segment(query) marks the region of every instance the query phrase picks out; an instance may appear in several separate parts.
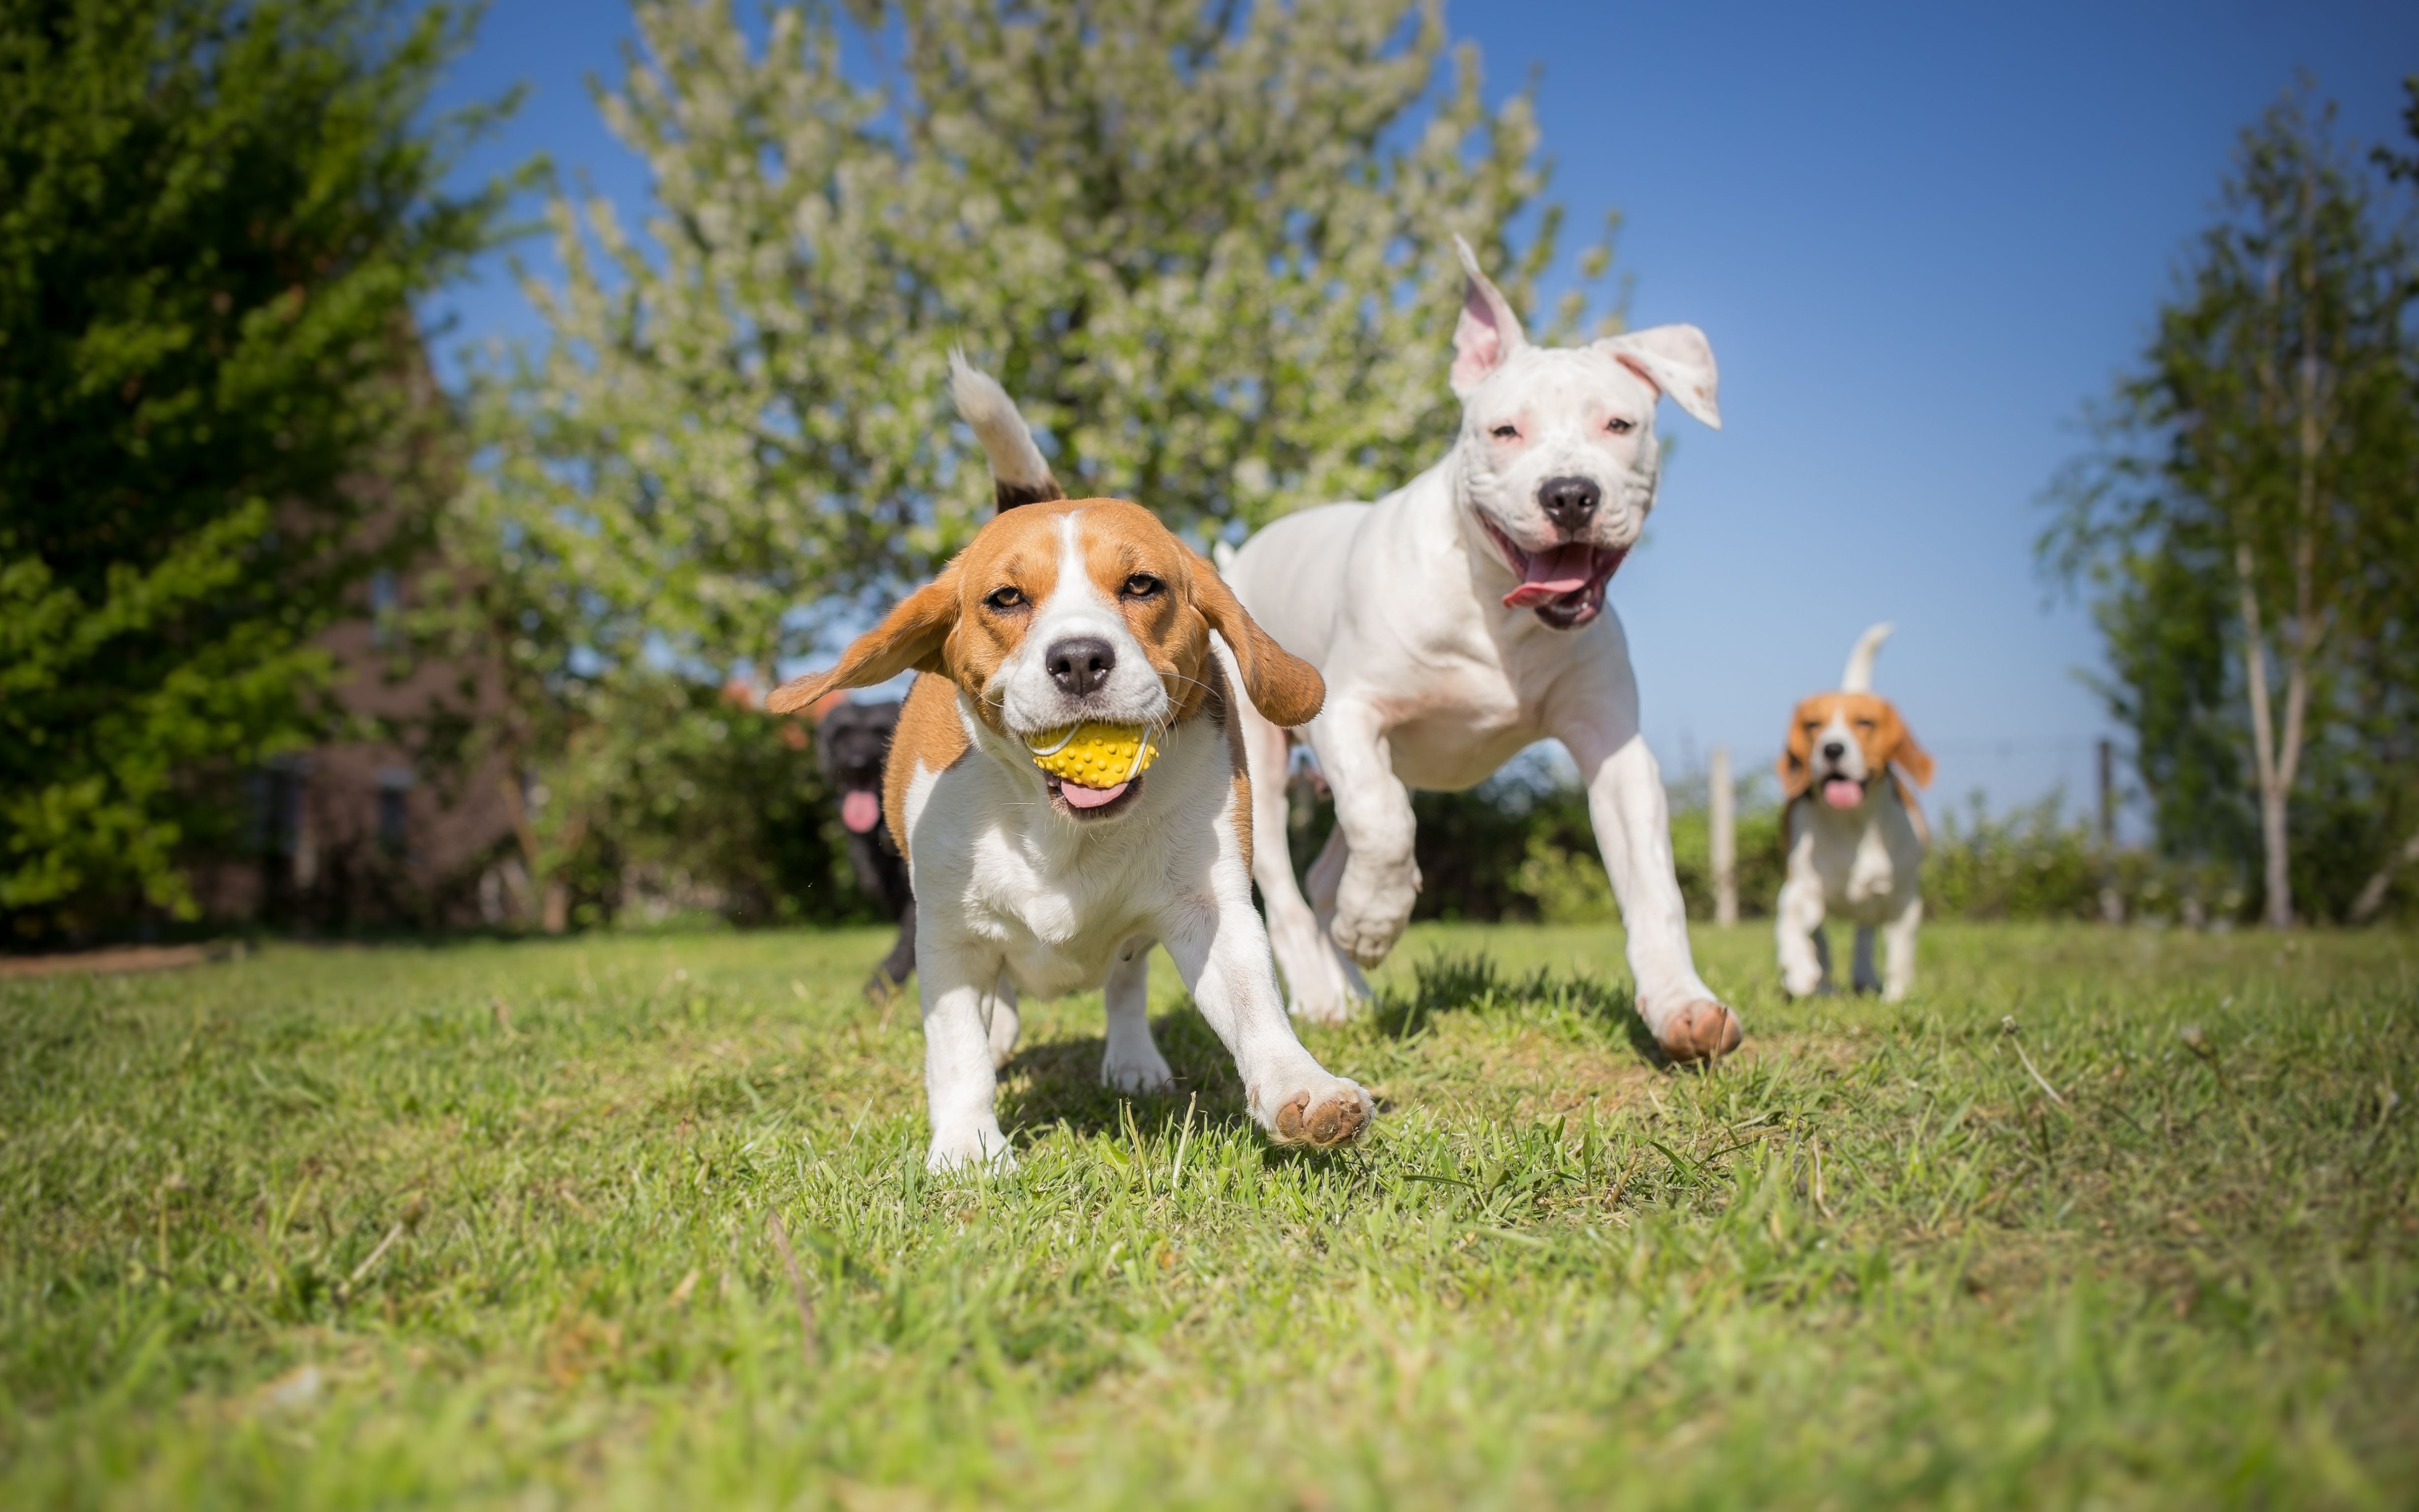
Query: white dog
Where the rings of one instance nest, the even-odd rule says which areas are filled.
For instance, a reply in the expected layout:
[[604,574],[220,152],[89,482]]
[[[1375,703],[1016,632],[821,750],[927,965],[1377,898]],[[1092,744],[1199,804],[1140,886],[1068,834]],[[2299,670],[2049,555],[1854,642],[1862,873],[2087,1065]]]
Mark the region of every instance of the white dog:
[[[766,701],[775,713],[809,706],[834,689],[871,686],[917,669],[886,764],[884,813],[909,865],[917,908],[916,963],[924,1020],[932,1167],[1013,1163],[994,1111],[995,1075],[1018,1036],[1017,992],[1049,995],[1106,987],[1105,1084],[1125,1090],[1164,1090],[1172,1080],[1146,1018],[1148,949],[1163,941],[1201,1011],[1237,1062],[1252,1116],[1278,1140],[1324,1147],[1357,1138],[1374,1117],[1372,1099],[1356,1083],[1328,1074],[1296,1040],[1250,892],[1253,804],[1237,716],[1252,704],[1283,723],[1310,719],[1321,701],[1319,675],[1262,634],[1209,564],[1137,504],[1111,500],[1065,501],[1008,397],[987,378],[954,363],[957,399],[993,457],[1001,512],[945,570],[850,646],[834,671],[788,683]],[[1122,773],[1050,774],[1038,765],[1093,722],[1145,731],[1158,754]]]
[[1337,827],[1311,873],[1316,911],[1298,889],[1284,845],[1287,734],[1272,722],[1244,715],[1261,839],[1255,868],[1296,1012],[1318,1021],[1341,1018],[1368,989],[1358,968],[1379,964],[1405,931],[1419,884],[1410,789],[1466,790],[1539,738],[1560,739],[1586,779],[1595,830],[1626,922],[1639,1012],[1673,1059],[1716,1057],[1738,1044],[1740,1023],[1700,979],[1691,959],[1657,765],[1639,733],[1639,696],[1622,627],[1605,604],[1607,583],[1640,536],[1655,500],[1659,457],[1653,419],[1659,395],[1718,429],[1716,363],[1702,332],[1670,324],[1569,349],[1531,347],[1509,305],[1457,239],[1467,278],[1450,379],[1464,407],[1459,437],[1443,460],[1380,501],[1317,506],[1276,521],[1233,555],[1227,576],[1240,600],[1281,645],[1319,668],[1328,684],[1324,710],[1302,732],[1335,795]]
[[[1922,912],[1919,871],[1927,838],[1920,809],[1905,779],[1928,786],[1934,767],[1892,705],[1871,691],[1873,656],[1893,627],[1884,623],[1867,630],[1851,651],[1839,691],[1803,699],[1796,707],[1778,769],[1783,788],[1787,872],[1776,909],[1778,954],[1784,988],[1799,997],[1824,990],[1830,967],[1824,922],[1834,912],[1857,923],[1852,982],[1857,991],[1880,990],[1889,1001],[1902,998],[1913,983],[1917,937]],[[1875,926],[1886,929],[1887,976],[1876,977],[1872,956]]]

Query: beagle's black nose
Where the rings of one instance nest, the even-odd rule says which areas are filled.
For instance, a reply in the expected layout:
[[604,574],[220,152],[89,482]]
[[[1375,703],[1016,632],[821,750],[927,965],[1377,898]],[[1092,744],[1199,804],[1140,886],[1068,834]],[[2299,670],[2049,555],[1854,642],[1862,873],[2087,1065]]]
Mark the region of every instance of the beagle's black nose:
[[1845,745],[1837,739],[1826,743],[1822,748],[1822,754],[1826,760],[1836,762],[1845,754]]
[[1115,649],[1105,640],[1096,637],[1074,637],[1053,643],[1047,654],[1046,666],[1051,677],[1062,690],[1073,698],[1087,695],[1105,683],[1116,664]]
[[1594,480],[1574,476],[1548,478],[1539,486],[1538,499],[1541,509],[1557,527],[1565,532],[1575,534],[1587,528],[1601,500],[1601,489]]

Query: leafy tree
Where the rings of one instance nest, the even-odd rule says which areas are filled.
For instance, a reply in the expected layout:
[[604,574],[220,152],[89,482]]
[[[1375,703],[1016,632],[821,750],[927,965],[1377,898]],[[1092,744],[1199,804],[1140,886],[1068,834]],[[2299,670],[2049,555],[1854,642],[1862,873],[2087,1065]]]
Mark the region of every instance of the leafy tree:
[[[980,455],[947,408],[947,352],[963,343],[1016,394],[1071,489],[1140,497],[1184,525],[1241,527],[1306,501],[1376,494],[1425,466],[1453,422],[1443,358],[1458,278],[1450,235],[1493,246],[1518,298],[1551,257],[1560,221],[1547,206],[1520,256],[1503,256],[1503,228],[1537,199],[1547,178],[1528,96],[1485,104],[1474,51],[1450,50],[1436,0],[1327,0],[1201,5],[1189,0],[1088,0],[1047,6],[950,0],[777,7],[757,40],[720,3],[637,0],[640,51],[600,103],[612,128],[647,163],[656,209],[639,237],[603,202],[553,204],[562,285],[530,285],[552,338],[485,388],[479,413],[493,457],[454,517],[458,552],[481,561],[488,636],[510,652],[521,687],[517,759],[550,773],[646,728],[666,748],[682,744],[651,685],[663,678],[763,677],[953,551],[993,507]],[[553,867],[603,819],[553,780],[532,827]],[[1608,247],[1582,257],[1589,281],[1605,274]],[[1561,309],[1565,329],[1584,316],[1583,293]]]
[[193,910],[179,857],[234,839],[241,810],[207,779],[314,738],[331,667],[312,640],[374,563],[424,540],[436,413],[421,382],[412,305],[489,238],[499,198],[440,191],[452,147],[493,113],[483,109],[424,125],[431,81],[469,37],[470,19],[441,4],[402,21],[385,0],[0,0],[0,911],[23,934],[96,925],[134,899],[182,917]]
[[2409,517],[2412,506],[2411,264],[2409,242],[2380,213],[2364,168],[2332,139],[2332,108],[2314,109],[2305,90],[2290,95],[2243,133],[2216,224],[2198,239],[2138,370],[2101,417],[2108,448],[2076,467],[2057,492],[2062,509],[2042,548],[2057,571],[2091,588],[2114,671],[2107,702],[2134,729],[2164,844],[2183,853],[2259,855],[2263,916],[2275,928],[2293,921],[2296,881],[2326,888],[2321,903],[2339,910],[2346,867],[2296,868],[2295,848],[2365,846],[2373,867],[2385,836],[2368,836],[2400,782],[2373,717],[2409,701],[2411,667],[2379,660],[2410,614]]

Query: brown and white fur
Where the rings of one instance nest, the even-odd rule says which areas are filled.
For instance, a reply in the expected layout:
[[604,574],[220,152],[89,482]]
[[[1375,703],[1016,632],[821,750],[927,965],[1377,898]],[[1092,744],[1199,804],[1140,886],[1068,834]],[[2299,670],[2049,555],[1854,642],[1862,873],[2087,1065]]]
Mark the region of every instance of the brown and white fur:
[[[1244,694],[1270,718],[1292,726],[1315,716],[1324,694],[1318,672],[1281,649],[1253,623],[1210,566],[1140,505],[1109,499],[1065,501],[1004,392],[959,362],[953,387],[993,461],[1003,510],[945,570],[850,646],[834,670],[783,686],[767,702],[776,711],[804,706],[834,688],[869,686],[917,669],[886,764],[884,812],[909,867],[917,905],[917,966],[925,1031],[931,1168],[1013,1162],[994,1111],[995,1072],[1016,1042],[1018,994],[1051,996],[1104,986],[1107,1016],[1103,1083],[1128,1092],[1168,1089],[1172,1077],[1147,1022],[1148,949],[1161,942],[1242,1075],[1250,1115],[1278,1141],[1327,1147],[1356,1139],[1375,1115],[1365,1090],[1323,1070],[1295,1038],[1251,891],[1252,799],[1236,704],[1212,636],[1229,647]],[[1161,748],[1155,764],[1103,801],[1075,806],[1029,756],[1026,740],[1086,720],[1148,727]]]
[[[1834,913],[1856,923],[1853,986],[1898,1001],[1914,984],[1917,936],[1922,913],[1919,870],[1929,835],[1910,782],[1928,787],[1934,767],[1892,704],[1870,691],[1873,656],[1892,627],[1885,623],[1868,629],[1851,652],[1839,690],[1808,698],[1797,704],[1778,769],[1785,800],[1786,876],[1776,908],[1779,964],[1786,992],[1800,997],[1826,989],[1829,962],[1824,925]],[[1873,940],[1876,927],[1884,931],[1886,961],[1882,975],[1874,971]]]

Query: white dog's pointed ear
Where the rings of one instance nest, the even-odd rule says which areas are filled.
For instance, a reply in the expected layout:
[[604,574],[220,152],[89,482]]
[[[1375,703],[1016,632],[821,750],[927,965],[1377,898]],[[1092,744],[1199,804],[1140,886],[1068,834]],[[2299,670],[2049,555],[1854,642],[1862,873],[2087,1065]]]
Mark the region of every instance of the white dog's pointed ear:
[[1453,240],[1466,274],[1464,300],[1454,338],[1456,356],[1450,371],[1450,383],[1456,395],[1466,395],[1525,345],[1525,336],[1517,317],[1505,298],[1483,273],[1469,244],[1456,234]]
[[1693,325],[1682,323],[1659,326],[1602,340],[1595,345],[1645,378],[1694,418],[1715,429],[1721,428],[1718,399],[1718,368],[1704,332]]

